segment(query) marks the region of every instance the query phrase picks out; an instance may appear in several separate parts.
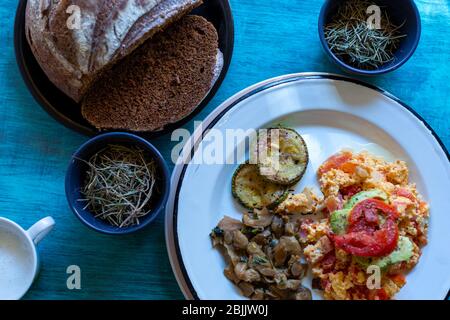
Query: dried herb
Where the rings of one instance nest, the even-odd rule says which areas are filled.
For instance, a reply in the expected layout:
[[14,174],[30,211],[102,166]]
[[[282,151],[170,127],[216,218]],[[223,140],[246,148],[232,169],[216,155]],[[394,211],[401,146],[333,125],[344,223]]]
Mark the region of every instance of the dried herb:
[[253,236],[263,231],[265,229],[258,228],[254,228],[246,226],[244,226],[241,230],[241,232],[245,235],[249,236]]
[[121,228],[139,224],[139,219],[147,215],[150,211],[150,202],[156,190],[156,165],[153,161],[146,158],[142,150],[118,145],[110,145],[94,155],[87,161],[82,160],[89,166],[85,185],[82,191],[84,198],[79,200],[86,202],[85,208],[89,209],[96,217],[106,221],[113,225]]
[[392,22],[387,12],[382,13],[381,18],[381,29],[371,28],[367,21],[368,17],[366,11],[373,3],[363,0],[348,0],[340,6],[337,13],[333,18],[331,23],[327,24],[324,28],[325,38],[331,51],[342,60],[359,68],[368,70],[375,69],[395,59],[394,51],[398,48],[400,40],[407,36],[400,34],[399,30],[404,25],[397,26]]

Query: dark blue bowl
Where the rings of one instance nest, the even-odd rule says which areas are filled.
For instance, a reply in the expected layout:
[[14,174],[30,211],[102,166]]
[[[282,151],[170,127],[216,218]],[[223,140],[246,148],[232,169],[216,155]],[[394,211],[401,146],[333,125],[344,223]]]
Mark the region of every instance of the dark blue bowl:
[[[70,207],[75,215],[87,226],[99,232],[112,235],[123,234],[128,234],[141,229],[150,224],[165,207],[169,193],[170,178],[168,168],[163,158],[157,149],[150,143],[142,138],[132,134],[126,133],[113,132],[99,135],[91,139],[82,145],[73,155],[68,168],[65,181],[65,186],[66,196]],[[84,198],[81,193],[81,189],[84,183],[88,169],[88,165],[78,159],[87,160],[110,144],[121,145],[132,147],[137,147],[143,150],[149,158],[153,159],[157,165],[157,170],[158,174],[157,185],[158,193],[152,204],[152,211],[144,217],[140,218],[140,224],[128,227],[120,228],[113,226],[107,222],[96,218],[89,210],[84,209],[85,203],[77,200]]]
[[419,43],[421,32],[421,24],[419,11],[413,0],[378,0],[370,1],[388,12],[392,20],[396,25],[400,25],[405,22],[399,33],[408,35],[400,41],[399,47],[396,51],[394,60],[385,64],[377,69],[369,70],[360,69],[343,61],[332,52],[329,47],[324,35],[324,26],[330,22],[336,13],[339,6],[347,0],[326,0],[321,10],[318,24],[320,40],[325,51],[330,58],[342,68],[346,71],[351,73],[363,75],[376,75],[386,73],[395,70],[404,64],[414,53]]

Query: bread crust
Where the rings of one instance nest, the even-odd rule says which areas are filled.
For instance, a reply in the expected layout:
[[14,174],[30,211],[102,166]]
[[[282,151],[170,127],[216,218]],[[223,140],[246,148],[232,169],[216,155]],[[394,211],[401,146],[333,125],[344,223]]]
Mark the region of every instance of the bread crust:
[[[201,4],[203,0],[52,0],[28,0],[26,8],[25,25],[26,38],[37,61],[50,80],[62,91],[76,102],[80,102],[92,83],[103,73],[120,60],[127,56],[148,39]],[[80,28],[68,27],[69,18],[78,12],[80,13]]]

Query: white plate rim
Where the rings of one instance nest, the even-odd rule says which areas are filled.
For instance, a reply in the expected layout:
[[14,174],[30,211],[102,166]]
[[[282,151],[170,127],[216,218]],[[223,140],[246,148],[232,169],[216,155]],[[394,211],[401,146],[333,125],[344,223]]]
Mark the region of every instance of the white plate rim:
[[[373,90],[392,100],[408,111],[421,123],[427,128],[437,144],[446,157],[450,165],[450,154],[441,140],[432,127],[411,107],[389,92],[377,86],[355,78],[331,73],[308,72],[283,75],[268,79],[246,88],[232,96],[216,108],[203,122],[202,126],[196,129],[184,147],[177,163],[174,168],[171,179],[171,189],[168,202],[166,206],[165,225],[165,231],[166,245],[171,265],[177,281],[182,292],[186,299],[195,300],[199,300],[197,293],[188,276],[179,247],[177,233],[177,199],[181,186],[180,182],[187,167],[182,160],[188,157],[202,140],[204,132],[214,126],[214,124],[236,105],[240,102],[262,91],[284,84],[299,81],[323,79],[348,82]],[[450,290],[445,298],[447,300],[450,296]]]

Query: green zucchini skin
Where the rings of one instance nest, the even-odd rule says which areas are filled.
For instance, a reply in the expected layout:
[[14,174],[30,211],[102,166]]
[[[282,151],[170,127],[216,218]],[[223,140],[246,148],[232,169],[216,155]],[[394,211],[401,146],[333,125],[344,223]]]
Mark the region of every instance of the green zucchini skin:
[[[296,139],[296,143],[300,148],[300,152],[299,156],[300,158],[299,163],[292,163],[288,156],[281,155],[280,160],[280,169],[274,174],[267,175],[264,171],[268,166],[263,163],[259,163],[260,174],[264,177],[265,180],[271,182],[287,186],[291,186],[295,184],[300,181],[306,171],[307,167],[309,163],[309,155],[307,146],[304,140],[300,134],[296,131],[294,129],[282,127],[275,127],[266,129],[269,136],[271,130],[280,130],[280,136],[283,134],[284,135],[290,136]],[[257,143],[257,148],[260,148],[259,141]],[[294,172],[288,172],[291,168]]]
[[274,208],[287,198],[289,192],[288,187],[267,181],[259,174],[258,166],[256,164],[252,164],[245,162],[238,167],[233,175],[232,182],[232,195],[240,204],[249,209],[262,209],[264,206],[270,209]]

